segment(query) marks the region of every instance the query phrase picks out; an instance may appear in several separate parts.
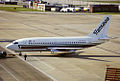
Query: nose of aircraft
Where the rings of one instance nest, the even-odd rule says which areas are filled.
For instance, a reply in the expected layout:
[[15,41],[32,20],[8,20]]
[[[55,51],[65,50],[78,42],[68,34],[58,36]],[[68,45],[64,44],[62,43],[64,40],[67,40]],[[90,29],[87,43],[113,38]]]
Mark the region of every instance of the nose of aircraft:
[[5,47],[8,49],[12,50],[16,50],[17,48],[17,46],[11,43],[12,44],[9,44]]
[[5,47],[8,49],[12,48],[11,47],[11,45],[9,44]]

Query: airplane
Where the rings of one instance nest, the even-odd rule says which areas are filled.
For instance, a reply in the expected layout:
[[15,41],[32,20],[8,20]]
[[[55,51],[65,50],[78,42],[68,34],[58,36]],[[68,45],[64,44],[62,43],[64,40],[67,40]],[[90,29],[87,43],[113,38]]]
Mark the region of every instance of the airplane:
[[19,39],[14,41],[6,46],[6,48],[16,52],[19,52],[20,57],[22,55],[21,52],[25,52],[38,51],[51,51],[51,53],[58,52],[75,52],[77,50],[82,50],[82,49],[91,47],[99,45],[109,40],[110,39],[107,35],[108,27],[110,22],[111,16],[108,15],[103,18],[103,19],[97,26],[94,30],[94,31],[89,34],[87,35],[89,36],[75,37],[41,37],[25,38]]

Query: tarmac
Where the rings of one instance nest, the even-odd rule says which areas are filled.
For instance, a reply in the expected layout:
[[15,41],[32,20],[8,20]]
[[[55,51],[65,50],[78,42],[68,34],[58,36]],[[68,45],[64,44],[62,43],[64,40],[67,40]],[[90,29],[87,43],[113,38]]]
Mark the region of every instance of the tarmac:
[[[7,51],[7,52],[9,55],[8,54],[7,58],[0,59],[0,81],[54,81],[48,77],[34,68],[35,67],[30,67],[32,66],[28,64],[24,61],[15,56],[13,56],[12,57],[11,52]],[[1,47],[0,46],[0,50],[4,50],[5,52],[5,49]]]
[[[106,67],[106,65],[110,65],[110,67],[115,67],[119,68],[120,66],[120,26],[120,15],[112,15],[112,16],[108,32],[108,36],[111,37],[116,37],[115,39],[111,39],[110,41],[95,47],[90,48],[75,52],[77,53],[73,55],[64,56],[60,56],[58,53],[52,54],[49,52],[41,52],[43,53],[35,52],[26,52],[22,55],[27,54],[28,56],[27,61],[23,61],[23,56],[19,57],[18,55],[14,56],[7,57],[6,59],[0,59],[0,80],[3,81],[15,81],[17,80],[22,81],[34,81],[48,81],[52,79],[52,80],[63,81],[104,81],[105,77]],[[87,35],[91,32],[93,31],[93,30],[105,15],[93,14],[78,14],[74,15],[70,14],[41,14],[32,13],[10,12],[0,11],[0,38],[3,39],[12,39],[10,40],[16,39],[32,37],[61,37],[83,36]],[[8,43],[0,43],[1,47],[5,47]],[[9,52],[12,53],[14,52]],[[42,80],[45,79],[47,80]]]

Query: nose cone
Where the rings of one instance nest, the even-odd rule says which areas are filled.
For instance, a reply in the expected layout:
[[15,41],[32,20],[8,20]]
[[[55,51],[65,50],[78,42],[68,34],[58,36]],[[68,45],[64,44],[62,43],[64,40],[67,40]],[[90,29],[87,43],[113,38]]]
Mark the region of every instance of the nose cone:
[[17,46],[11,43],[12,44],[9,44],[5,47],[8,49],[13,50],[17,50],[19,48]]
[[9,44],[5,47],[8,49],[12,48],[11,47],[11,44]]

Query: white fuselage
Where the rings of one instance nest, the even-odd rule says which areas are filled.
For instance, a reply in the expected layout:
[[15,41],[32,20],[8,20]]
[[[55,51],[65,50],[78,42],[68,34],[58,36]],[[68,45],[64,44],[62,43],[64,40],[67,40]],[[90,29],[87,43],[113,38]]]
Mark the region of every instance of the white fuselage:
[[[76,50],[86,48],[97,45],[101,43],[103,43],[99,41],[92,38],[93,37],[86,36],[84,37],[46,37],[26,38],[17,40],[7,46],[7,48],[17,52],[18,50],[18,52],[27,51],[48,51],[52,49],[52,48],[56,48],[58,50],[63,50],[62,47],[63,48],[67,48],[66,49],[66,50],[71,50],[72,49]],[[64,49],[64,52],[65,50],[65,49]]]

